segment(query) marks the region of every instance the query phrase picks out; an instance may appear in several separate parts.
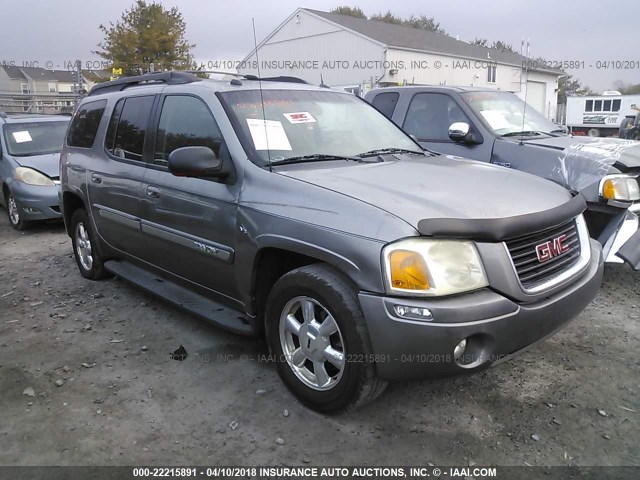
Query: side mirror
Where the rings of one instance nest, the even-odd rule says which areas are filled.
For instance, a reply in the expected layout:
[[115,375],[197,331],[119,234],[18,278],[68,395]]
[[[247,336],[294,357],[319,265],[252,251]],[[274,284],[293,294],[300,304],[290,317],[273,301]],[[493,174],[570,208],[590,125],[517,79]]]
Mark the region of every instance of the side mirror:
[[191,177],[204,177],[223,178],[229,173],[222,170],[223,162],[209,147],[199,146],[191,146],[189,147],[181,147],[171,152],[168,158],[168,167],[170,172],[176,176]]
[[449,128],[448,133],[450,139],[456,142],[462,142],[466,141],[470,131],[470,127],[468,123],[464,122],[456,122],[451,124]]
[[449,128],[448,132],[449,138],[455,142],[469,144],[479,144],[483,143],[482,137],[475,133],[471,131],[471,128],[469,124],[465,122],[454,122]]

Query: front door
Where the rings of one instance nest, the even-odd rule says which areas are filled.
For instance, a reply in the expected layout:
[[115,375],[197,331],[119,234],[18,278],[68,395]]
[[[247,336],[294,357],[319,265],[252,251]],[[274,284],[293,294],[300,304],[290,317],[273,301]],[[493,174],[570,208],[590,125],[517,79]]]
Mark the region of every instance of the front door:
[[212,112],[203,99],[190,95],[164,95],[159,102],[161,106],[154,146],[154,157],[145,174],[142,184],[144,207],[142,230],[146,244],[145,259],[156,266],[231,299],[238,298],[233,276],[235,256],[237,201],[239,194],[239,183],[232,183],[213,179],[178,177],[171,174],[167,167],[169,154],[177,148],[189,146],[208,146],[225,162],[232,161]]
[[471,145],[452,141],[449,137],[448,133],[450,125],[457,122],[464,122],[469,124],[471,129],[476,128],[469,118],[451,96],[445,93],[435,93],[426,92],[414,94],[409,105],[402,128],[408,133],[415,136],[423,147],[442,154],[454,155],[487,162],[490,162],[492,145],[488,138],[481,144],[475,144]]

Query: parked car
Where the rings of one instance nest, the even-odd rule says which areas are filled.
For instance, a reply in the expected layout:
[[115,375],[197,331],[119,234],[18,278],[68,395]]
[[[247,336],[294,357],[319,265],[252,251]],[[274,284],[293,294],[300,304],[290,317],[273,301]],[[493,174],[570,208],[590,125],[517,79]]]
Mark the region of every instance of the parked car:
[[625,117],[622,122],[620,127],[619,134],[619,138],[634,140],[640,140],[640,115],[636,114],[637,115],[629,115]]
[[27,228],[34,221],[41,220],[62,219],[58,197],[59,183],[59,158],[70,116],[56,115],[17,114],[0,112],[0,183],[2,190],[0,201],[6,208],[11,226],[19,230]]
[[636,270],[640,269],[640,236],[638,216],[640,212],[640,188],[638,184],[640,173],[640,145],[636,142],[613,139],[568,136],[563,129],[553,124],[532,108],[527,106],[513,93],[496,90],[468,87],[393,87],[369,91],[365,98],[389,118],[418,140],[423,147],[445,154],[461,156],[517,170],[528,172],[550,180],[574,192],[581,192],[589,205],[585,216],[591,235],[602,244],[606,262],[622,263],[626,261]]
[[183,72],[167,72],[120,79],[95,86],[76,110],[61,157],[62,199],[64,219],[81,276],[96,280],[114,274],[222,327],[241,334],[265,335],[274,361],[285,384],[303,403],[323,412],[357,406],[378,396],[388,381],[472,372],[508,359],[561,328],[593,299],[600,285],[603,265],[600,246],[589,238],[583,217],[584,199],[535,176],[474,162],[428,153],[375,109],[351,94],[309,85],[288,77],[258,81],[254,76],[226,81],[203,80]]

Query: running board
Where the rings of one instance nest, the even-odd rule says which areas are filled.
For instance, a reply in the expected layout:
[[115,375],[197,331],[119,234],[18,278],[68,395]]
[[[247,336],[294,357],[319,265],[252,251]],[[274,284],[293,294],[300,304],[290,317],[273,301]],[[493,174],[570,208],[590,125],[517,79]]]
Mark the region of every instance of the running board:
[[119,260],[111,260],[104,263],[105,269],[142,289],[147,292],[157,296],[166,301],[199,317],[209,321],[222,328],[241,335],[255,335],[255,331],[249,322],[244,318],[242,313],[236,311],[185,288],[173,282],[145,270],[128,262]]

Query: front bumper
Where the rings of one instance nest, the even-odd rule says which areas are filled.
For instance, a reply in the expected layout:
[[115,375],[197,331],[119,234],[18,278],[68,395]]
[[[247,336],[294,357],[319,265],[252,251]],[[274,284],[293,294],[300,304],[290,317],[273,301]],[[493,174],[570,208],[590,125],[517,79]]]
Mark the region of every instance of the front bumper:
[[58,192],[60,189],[60,185],[48,186],[40,186],[28,185],[18,181],[11,181],[9,187],[18,207],[21,218],[30,221],[53,219],[61,219],[62,217]]
[[640,234],[636,234],[640,229],[640,220],[638,216],[640,213],[640,204],[635,204],[627,210],[622,223],[616,232],[604,245],[602,249],[606,252],[606,263],[623,263],[626,261],[636,270],[640,269],[640,263],[635,262],[629,258],[630,254],[632,258],[640,256]]
[[[359,298],[368,327],[378,375],[385,380],[416,379],[449,376],[481,369],[508,359],[556,332],[582,311],[595,297],[600,287],[603,271],[603,259],[600,246],[591,240],[592,258],[586,272],[577,280],[559,293],[540,301],[528,304],[519,304],[487,288],[476,292],[440,299],[409,299],[360,293]],[[431,310],[433,321],[409,320],[395,316],[393,305],[419,306]],[[467,349],[460,359],[456,360],[453,354],[455,346],[464,338],[468,338]]]

